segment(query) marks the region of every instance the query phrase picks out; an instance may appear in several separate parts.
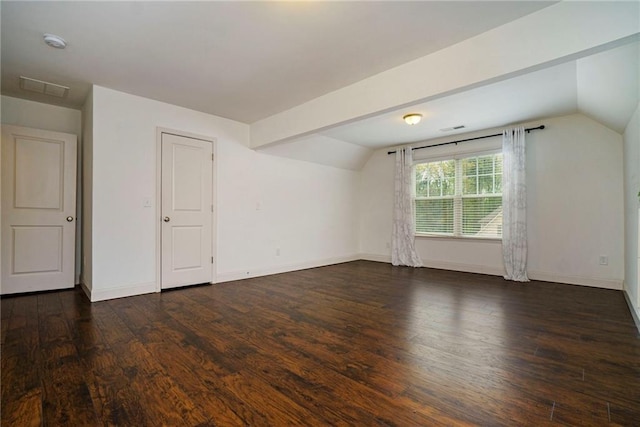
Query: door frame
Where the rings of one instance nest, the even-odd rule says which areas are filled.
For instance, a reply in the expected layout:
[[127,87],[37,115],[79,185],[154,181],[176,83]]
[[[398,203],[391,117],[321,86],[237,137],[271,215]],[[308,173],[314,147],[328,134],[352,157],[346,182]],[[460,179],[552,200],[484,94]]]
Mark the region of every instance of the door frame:
[[193,133],[162,127],[156,127],[156,176],[155,215],[156,237],[155,249],[156,251],[156,292],[161,292],[162,266],[162,255],[161,251],[162,235],[162,134],[169,134],[208,142],[212,144],[213,161],[212,162],[212,180],[211,184],[213,212],[211,214],[211,228],[212,232],[211,253],[214,261],[209,284],[216,284],[217,270],[217,193],[215,185],[217,181],[217,139],[215,138]]

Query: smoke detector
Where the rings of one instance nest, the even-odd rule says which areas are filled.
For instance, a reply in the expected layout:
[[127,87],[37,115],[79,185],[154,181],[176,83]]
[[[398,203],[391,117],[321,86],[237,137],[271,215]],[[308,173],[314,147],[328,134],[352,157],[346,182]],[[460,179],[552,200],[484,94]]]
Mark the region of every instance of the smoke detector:
[[44,41],[48,46],[59,49],[64,49],[67,45],[66,41],[62,38],[58,36],[53,34],[46,33],[43,35]]

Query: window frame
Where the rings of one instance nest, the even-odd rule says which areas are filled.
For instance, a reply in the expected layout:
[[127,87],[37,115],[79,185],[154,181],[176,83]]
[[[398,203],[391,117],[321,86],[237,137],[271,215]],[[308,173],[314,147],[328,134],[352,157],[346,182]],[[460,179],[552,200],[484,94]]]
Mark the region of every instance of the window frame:
[[[465,198],[476,198],[482,196],[478,194],[463,194],[462,187],[463,171],[462,165],[456,166],[464,159],[494,155],[503,153],[501,149],[495,148],[495,149],[461,152],[449,155],[441,155],[430,157],[425,157],[418,160],[414,160],[412,167],[412,195],[414,230],[414,237],[459,240],[465,240],[498,242],[502,242],[502,235],[499,237],[475,236],[462,234],[463,219],[460,213],[460,218],[456,221],[456,211],[462,212],[462,200]],[[426,197],[418,197],[416,194],[416,176],[415,169],[418,164],[452,160],[456,161],[455,186],[454,196]],[[436,232],[424,233],[416,231],[416,200],[436,200],[438,199],[453,199],[454,220],[453,223],[453,233],[440,233]],[[493,173],[495,185],[495,173]],[[504,175],[504,168],[501,174]],[[501,198],[503,193],[499,193]]]

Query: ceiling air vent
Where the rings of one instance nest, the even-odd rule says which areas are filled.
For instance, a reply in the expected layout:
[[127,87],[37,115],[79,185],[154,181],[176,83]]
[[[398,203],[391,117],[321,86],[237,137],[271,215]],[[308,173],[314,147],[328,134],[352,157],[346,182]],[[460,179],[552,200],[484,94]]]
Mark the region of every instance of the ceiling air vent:
[[463,125],[459,125],[457,126],[446,128],[440,129],[440,131],[445,132],[450,132],[450,131],[463,129],[466,127]]
[[62,98],[66,97],[69,91],[69,87],[64,86],[31,78],[20,76],[20,85],[21,89],[28,91],[39,93],[51,96]]

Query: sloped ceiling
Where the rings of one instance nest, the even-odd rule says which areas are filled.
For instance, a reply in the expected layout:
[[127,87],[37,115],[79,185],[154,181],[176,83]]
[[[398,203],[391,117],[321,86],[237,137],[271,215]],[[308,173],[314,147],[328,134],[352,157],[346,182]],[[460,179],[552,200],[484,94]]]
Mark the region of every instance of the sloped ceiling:
[[[619,133],[623,132],[625,127],[638,104],[640,71],[638,60],[640,43],[635,42],[584,58],[464,92],[332,129],[322,134],[333,138],[375,149],[436,138],[549,117],[579,112],[587,115]],[[410,111],[423,114],[423,122],[414,126],[407,126],[401,118]],[[464,129],[444,132],[440,130],[464,124]]]
[[578,60],[576,72],[577,100],[577,106],[579,111],[614,130],[619,133],[623,133],[625,128],[637,106],[640,95],[640,43],[632,43],[627,45]]
[[373,151],[369,148],[322,135],[313,135],[295,141],[269,146],[258,151],[268,154],[316,163],[322,164],[339,168],[359,171],[364,165]]
[[[335,128],[318,135],[304,138],[304,146],[318,153],[325,147],[321,163],[357,170],[375,149],[417,142],[423,142],[428,144],[428,140],[541,119],[580,112],[619,133],[623,132],[640,99],[640,42],[634,42],[587,57],[429,102],[412,106]],[[271,153],[302,160],[312,161],[311,151],[301,152],[294,141],[264,150]],[[401,118],[409,112],[423,114],[423,120],[419,125],[407,126]],[[342,142],[362,147],[365,151],[357,151],[338,142]],[[464,129],[443,131],[441,130],[464,124]],[[326,145],[327,137],[331,138],[331,145]]]
[[[599,122],[617,132],[622,134],[640,100],[640,42],[635,42],[573,61],[443,98],[384,114],[332,129],[314,137],[304,137],[305,145],[309,150],[319,151],[325,142],[321,137],[331,137],[333,146],[327,149],[323,157],[323,163],[341,167],[357,170],[375,149],[417,142],[428,144],[428,140],[519,123],[579,112]],[[294,150],[295,141],[277,149],[278,155],[310,161],[311,159]],[[410,112],[423,114],[424,119],[419,125],[407,126],[401,118]],[[369,149],[364,151],[343,150],[346,146],[338,144],[339,140]],[[441,130],[464,124],[464,129],[443,131]]]
[[[485,86],[378,116],[330,130],[323,134],[333,138],[375,149],[458,134],[546,117],[571,113],[577,110],[576,77],[576,62],[571,62]],[[419,113],[423,115],[423,121],[417,125],[409,126],[405,124],[402,118],[406,113]],[[441,130],[459,125],[464,125],[465,129],[442,132]]]

